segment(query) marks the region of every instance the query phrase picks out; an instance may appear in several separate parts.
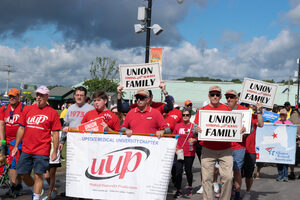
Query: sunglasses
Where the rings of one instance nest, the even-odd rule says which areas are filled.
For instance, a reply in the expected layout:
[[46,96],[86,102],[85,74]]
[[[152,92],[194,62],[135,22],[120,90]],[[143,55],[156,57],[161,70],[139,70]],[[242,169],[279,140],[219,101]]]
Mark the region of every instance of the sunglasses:
[[213,96],[219,97],[222,95],[219,93],[210,93],[210,95],[209,93],[210,97],[215,97]]
[[146,99],[148,97],[137,95],[136,98],[137,101],[138,99],[142,101]]
[[227,100],[228,99],[230,98],[231,99],[235,99],[237,97],[234,95],[227,95],[225,96]]
[[13,117],[13,111],[10,111],[10,118],[12,121]]
[[192,104],[188,104],[187,107],[192,107]]
[[189,114],[182,114],[183,117],[189,117],[191,115]]

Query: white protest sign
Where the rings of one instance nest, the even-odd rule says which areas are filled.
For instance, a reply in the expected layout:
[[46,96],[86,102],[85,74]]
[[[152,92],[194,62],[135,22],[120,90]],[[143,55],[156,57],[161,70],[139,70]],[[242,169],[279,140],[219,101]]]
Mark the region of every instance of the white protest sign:
[[258,102],[261,102],[263,106],[269,108],[273,108],[274,101],[276,94],[278,86],[277,84],[274,84],[257,80],[246,78],[244,78],[243,86],[242,91],[240,97],[240,101],[246,103],[255,105],[257,101]]
[[235,111],[231,111],[234,112],[241,113],[242,115],[242,127],[243,125],[246,129],[247,130],[243,133],[245,134],[250,134],[251,132],[251,125],[252,115],[252,111],[250,110],[233,110]]
[[137,199],[150,200],[157,199],[161,200],[166,199],[171,170],[176,148],[177,140],[173,138],[161,138],[141,136],[131,136],[130,138],[122,135],[98,134],[85,134],[68,132],[67,155],[66,186],[66,196],[76,197],[79,198],[128,200]]
[[204,110],[200,110],[199,113],[200,117],[199,118],[199,124],[202,130],[203,131],[199,134],[198,135],[198,140],[214,141],[237,142],[241,142],[242,140],[242,136],[240,133],[242,126],[242,114],[229,111],[222,111]]
[[162,79],[161,76],[161,72],[159,63],[158,62],[156,63],[152,63],[124,65],[119,65],[120,73],[120,82],[123,87],[124,92],[125,91],[129,91],[141,89],[152,89],[159,88],[159,85]]

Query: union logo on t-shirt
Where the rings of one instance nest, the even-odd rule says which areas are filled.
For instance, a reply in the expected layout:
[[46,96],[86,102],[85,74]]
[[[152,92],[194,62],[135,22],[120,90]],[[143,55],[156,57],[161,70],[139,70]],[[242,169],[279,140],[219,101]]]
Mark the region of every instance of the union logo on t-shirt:
[[11,120],[10,116],[4,119],[5,123],[9,124],[13,124],[18,121],[18,120],[20,116],[19,114],[15,114],[11,117],[13,118]]
[[27,120],[27,124],[34,125],[38,125],[46,121],[47,119],[48,121],[48,117],[45,115],[35,115],[33,116],[28,118]]

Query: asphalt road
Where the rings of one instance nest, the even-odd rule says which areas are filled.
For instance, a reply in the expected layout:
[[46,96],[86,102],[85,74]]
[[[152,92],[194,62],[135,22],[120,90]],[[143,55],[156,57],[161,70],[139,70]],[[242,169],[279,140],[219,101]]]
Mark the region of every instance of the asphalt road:
[[[293,181],[285,182],[278,182],[275,180],[277,176],[277,168],[273,166],[268,166],[261,169],[261,175],[260,179],[255,179],[252,189],[251,196],[251,200],[300,200],[300,178]],[[193,187],[194,187],[193,194],[194,195],[190,197],[184,196],[178,199],[186,200],[187,199],[196,200],[202,199],[202,194],[196,194],[196,192],[200,187],[200,165],[198,159],[195,159],[193,171],[194,177]],[[60,194],[65,191],[65,175],[63,171],[57,174],[56,188],[57,186],[58,192],[57,200],[70,199]],[[31,200],[31,191],[24,185],[23,191],[24,195],[17,197],[17,199],[24,200]],[[173,195],[176,190],[170,181],[168,191],[167,200],[173,199]],[[9,200],[13,199],[5,196],[6,189],[0,189],[0,198]],[[243,196],[245,192],[245,185],[243,180],[241,195]],[[297,176],[300,174],[300,167],[296,167],[295,172]],[[184,188],[186,184],[186,179],[184,175],[182,187]],[[47,192],[48,186],[45,181],[44,186],[45,191]]]

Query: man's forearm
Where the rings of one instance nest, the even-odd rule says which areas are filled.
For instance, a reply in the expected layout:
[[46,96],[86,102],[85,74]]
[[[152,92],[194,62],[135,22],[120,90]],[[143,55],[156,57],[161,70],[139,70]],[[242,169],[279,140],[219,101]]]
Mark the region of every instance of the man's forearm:
[[264,122],[262,116],[262,114],[258,114],[257,116],[258,122],[258,127],[263,127],[264,126]]
[[57,152],[59,143],[59,132],[57,131],[53,131],[53,149],[56,153]]
[[15,148],[16,146],[17,148],[20,143],[23,137],[25,131],[25,127],[21,126],[20,125],[17,131],[15,144]]
[[0,121],[0,140],[5,140],[5,122],[4,121]]

